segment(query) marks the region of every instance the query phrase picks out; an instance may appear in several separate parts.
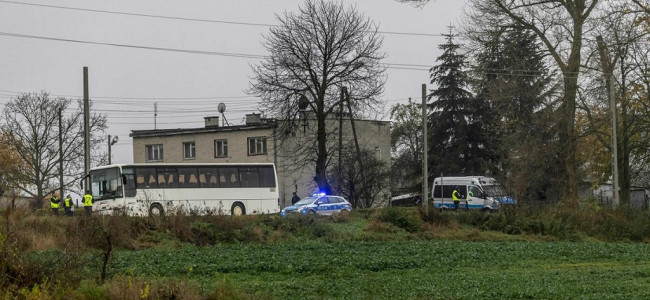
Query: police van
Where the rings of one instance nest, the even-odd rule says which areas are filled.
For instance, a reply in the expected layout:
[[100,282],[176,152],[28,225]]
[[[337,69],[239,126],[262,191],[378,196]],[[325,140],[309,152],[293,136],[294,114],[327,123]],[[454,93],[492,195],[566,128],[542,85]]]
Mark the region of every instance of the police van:
[[479,176],[466,176],[462,177],[438,177],[433,180],[432,197],[433,207],[440,209],[455,209],[454,198],[458,199],[459,209],[476,209],[484,211],[494,211],[498,210],[501,204],[514,204],[514,200],[510,197],[496,194],[503,190],[494,178]]

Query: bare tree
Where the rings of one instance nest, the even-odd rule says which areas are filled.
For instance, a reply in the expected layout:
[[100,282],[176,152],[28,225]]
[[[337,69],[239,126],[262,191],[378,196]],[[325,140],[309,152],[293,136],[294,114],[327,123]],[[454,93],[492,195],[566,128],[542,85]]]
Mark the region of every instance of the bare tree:
[[393,168],[391,178],[393,189],[403,188],[409,192],[415,191],[422,185],[422,153],[425,146],[422,142],[422,126],[421,105],[409,100],[408,104],[397,104],[392,107],[390,111],[390,116],[393,121],[391,124],[391,146],[393,165],[399,165],[399,168]]
[[[648,60],[648,48],[646,43],[649,32],[641,26],[646,18],[645,13],[629,11],[627,4],[618,3],[604,8],[598,27],[603,39],[600,59],[588,61],[595,71],[587,74],[586,78],[593,80],[583,88],[581,105],[588,127],[583,131],[594,135],[591,139],[596,139],[602,147],[594,150],[611,153],[611,113],[607,95],[614,92],[617,105],[617,134],[618,174],[621,204],[627,206],[630,202],[630,191],[634,178],[637,178],[641,170],[638,166],[646,164],[648,144],[647,139],[641,138],[650,128],[643,110],[647,97],[644,93],[642,73],[648,72],[643,62]],[[592,160],[589,166],[595,169],[594,174],[605,174],[608,180],[611,173],[609,157],[600,162],[593,162],[594,155],[589,155]],[[610,81],[612,77],[616,84],[615,91],[610,91]]]
[[642,0],[631,0],[641,11],[647,13],[645,14],[650,14],[650,2]]
[[[367,149],[362,150],[360,154],[356,152],[353,145],[349,144],[344,148],[342,161],[342,165],[335,165],[332,169],[332,173],[341,174],[341,176],[333,176],[334,179],[333,184],[341,191],[341,195],[351,202],[353,207],[366,208],[384,204],[385,197],[378,197],[382,194],[387,195],[387,186],[390,175],[385,163],[378,159],[374,153]],[[365,169],[359,169],[361,165]],[[364,162],[359,164],[359,160]]]
[[331,188],[326,176],[327,162],[332,153],[327,148],[327,137],[326,118],[337,111],[343,98],[339,97],[341,88],[348,87],[351,105],[355,111],[377,109],[379,104],[377,97],[383,92],[385,67],[379,64],[385,56],[380,50],[382,39],[379,35],[375,24],[352,8],[345,8],[342,4],[330,3],[323,0],[307,0],[297,13],[286,12],[282,17],[278,16],[279,26],[272,27],[264,44],[270,56],[253,69],[255,75],[248,92],[262,98],[261,109],[270,116],[284,121],[278,123],[280,136],[293,133],[300,124],[296,121],[307,109],[315,116],[316,128],[315,151],[311,152],[309,157],[316,163],[315,180],[321,190],[330,192]]
[[[17,171],[7,174],[8,180],[17,188],[35,198],[34,206],[39,206],[46,195],[60,188],[58,180],[60,156],[59,151],[59,131],[58,114],[62,111],[63,171],[65,180],[64,187],[72,187],[82,175],[83,165],[83,107],[80,100],[77,108],[71,108],[73,101],[63,98],[51,99],[47,93],[21,94],[6,104],[3,112],[4,118],[2,126],[8,134],[10,146],[17,150],[19,162]],[[91,133],[97,133],[104,130],[106,126],[106,117],[94,114],[91,118]],[[95,151],[102,139],[94,134],[91,142]]]

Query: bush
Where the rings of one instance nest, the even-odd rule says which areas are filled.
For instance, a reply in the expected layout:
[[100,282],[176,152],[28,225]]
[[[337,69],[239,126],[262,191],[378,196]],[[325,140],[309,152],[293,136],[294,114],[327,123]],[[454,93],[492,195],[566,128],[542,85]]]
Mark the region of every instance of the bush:
[[419,215],[413,208],[387,207],[380,210],[378,217],[378,220],[392,224],[407,231],[412,233],[420,231],[422,228],[422,221]]
[[135,278],[122,276],[117,276],[105,285],[105,289],[110,299],[199,299],[201,298],[197,291],[197,287],[185,281],[180,281],[175,278],[155,278],[151,279],[136,277]]

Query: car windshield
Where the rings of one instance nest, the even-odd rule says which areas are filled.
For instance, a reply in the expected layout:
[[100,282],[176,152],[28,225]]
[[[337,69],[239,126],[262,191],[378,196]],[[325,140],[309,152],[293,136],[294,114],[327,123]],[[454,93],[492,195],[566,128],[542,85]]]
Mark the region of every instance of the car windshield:
[[299,206],[311,204],[318,198],[315,197],[307,197],[299,201],[294,204],[295,206]]

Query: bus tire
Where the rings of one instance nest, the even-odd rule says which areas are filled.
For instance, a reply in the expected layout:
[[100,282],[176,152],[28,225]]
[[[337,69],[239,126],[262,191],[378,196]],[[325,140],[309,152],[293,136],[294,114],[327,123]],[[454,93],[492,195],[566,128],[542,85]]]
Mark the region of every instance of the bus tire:
[[160,217],[164,216],[164,210],[163,206],[159,203],[154,203],[150,206],[149,211],[149,215],[153,217]]
[[244,204],[240,202],[234,202],[231,208],[231,215],[238,216],[247,214],[246,213],[246,212]]

